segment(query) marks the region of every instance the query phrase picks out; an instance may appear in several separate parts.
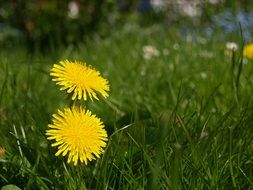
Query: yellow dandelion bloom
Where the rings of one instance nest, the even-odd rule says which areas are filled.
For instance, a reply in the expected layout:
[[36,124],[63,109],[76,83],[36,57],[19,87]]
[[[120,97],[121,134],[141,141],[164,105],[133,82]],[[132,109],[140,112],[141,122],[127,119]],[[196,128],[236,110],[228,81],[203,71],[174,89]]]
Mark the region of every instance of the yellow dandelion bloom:
[[47,125],[51,128],[46,131],[46,135],[48,136],[47,140],[56,140],[52,145],[53,147],[57,146],[58,150],[55,155],[58,156],[60,155],[65,156],[68,154],[68,163],[73,162],[75,166],[78,162],[79,159],[82,164],[84,162],[87,166],[87,162],[100,157],[100,154],[104,153],[104,148],[106,145],[107,138],[107,134],[103,124],[99,118],[94,115],[88,110],[86,110],[81,107],[74,106],[71,108],[65,108],[64,111],[58,110],[58,114],[53,114],[52,124]]
[[60,61],[59,64],[54,64],[52,69],[50,75],[53,76],[53,81],[56,81],[56,85],[57,84],[61,86],[60,90],[67,90],[68,93],[73,93],[72,98],[72,100],[76,99],[82,99],[87,100],[87,93],[89,97],[92,101],[92,98],[98,99],[97,94],[97,92],[101,94],[104,98],[108,97],[109,85],[107,80],[100,75],[100,72],[82,62],[77,61],[73,62],[67,61],[69,60],[63,60],[65,61]]
[[243,51],[243,56],[250,59],[253,59],[253,43],[250,44],[246,45],[245,44]]

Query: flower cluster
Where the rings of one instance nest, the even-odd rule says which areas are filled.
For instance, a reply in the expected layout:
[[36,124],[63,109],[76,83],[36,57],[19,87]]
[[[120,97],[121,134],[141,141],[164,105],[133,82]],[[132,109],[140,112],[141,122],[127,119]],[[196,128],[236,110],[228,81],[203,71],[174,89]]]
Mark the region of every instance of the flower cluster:
[[[66,107],[63,111],[59,109],[57,114],[53,114],[52,124],[48,125],[49,129],[46,131],[47,139],[56,141],[51,146],[59,148],[55,155],[57,156],[61,155],[64,156],[68,155],[67,163],[73,162],[75,166],[79,161],[87,165],[88,161],[98,158],[104,151],[108,137],[102,121],[95,115],[81,106],[74,106],[70,107]],[[98,93],[101,97],[108,98],[109,85],[107,80],[101,76],[99,72],[90,66],[88,66],[84,63],[77,61],[73,62],[66,60],[58,62],[60,64],[54,64],[50,74],[53,78],[52,80],[56,82],[56,84],[61,86],[60,90],[65,90],[72,95],[72,100],[81,99],[87,100],[87,96],[92,100],[94,98],[98,100]]]

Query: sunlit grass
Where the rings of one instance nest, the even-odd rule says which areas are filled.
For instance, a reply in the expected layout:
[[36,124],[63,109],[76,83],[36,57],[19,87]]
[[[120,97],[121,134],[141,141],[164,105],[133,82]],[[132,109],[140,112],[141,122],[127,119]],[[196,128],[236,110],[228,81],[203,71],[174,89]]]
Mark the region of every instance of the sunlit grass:
[[[0,50],[0,114],[1,120],[0,147],[5,147],[5,154],[0,157],[0,185],[13,184],[23,189],[86,189],[249,189],[253,186],[252,161],[253,120],[252,101],[252,93],[253,79],[251,74],[253,61],[249,59],[247,64],[241,64],[241,47],[239,47],[234,60],[224,55],[225,42],[233,40],[242,46],[243,41],[240,35],[228,36],[218,33],[213,36],[207,36],[201,33],[195,34],[189,32],[183,37],[178,29],[165,27],[157,25],[149,28],[143,29],[135,25],[128,24],[122,30],[112,32],[110,37],[103,39],[95,37],[85,44],[60,50],[49,55],[36,55],[30,56],[25,50]],[[46,139],[45,132],[53,114],[59,107],[63,108],[67,101],[67,93],[58,93],[58,87],[52,83],[49,74],[52,65],[63,59],[80,60],[86,62],[101,71],[102,75],[110,80],[110,96],[107,100],[94,103],[89,102],[85,105],[104,121],[105,127],[109,135],[108,145],[102,158],[92,162],[89,166],[82,165],[77,167],[67,164],[65,157],[54,157],[55,151]],[[153,46],[159,53],[150,58],[145,58],[143,50],[144,46]]]

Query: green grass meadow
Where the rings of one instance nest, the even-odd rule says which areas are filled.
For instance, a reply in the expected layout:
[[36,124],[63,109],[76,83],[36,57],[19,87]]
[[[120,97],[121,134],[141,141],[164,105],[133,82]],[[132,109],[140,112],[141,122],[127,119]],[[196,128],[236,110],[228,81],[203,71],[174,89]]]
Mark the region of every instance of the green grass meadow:
[[[69,189],[113,190],[118,189],[144,190],[169,189],[175,190],[184,189],[241,189],[245,190],[253,188],[253,106],[252,98],[253,80],[253,60],[246,60],[242,58],[242,49],[244,40],[240,33],[226,36],[222,31],[217,31],[211,36],[193,30],[184,36],[180,34],[179,29],[156,25],[144,28],[134,24],[126,24],[122,29],[112,32],[109,37],[103,38],[95,36],[85,43],[53,51],[44,54],[36,53],[32,55],[21,47],[2,48],[0,52],[0,146],[6,149],[5,154],[0,157],[0,187],[5,185],[12,184],[22,189]],[[100,158],[85,165],[75,166],[66,162],[66,158],[61,156],[54,156],[56,150],[46,138],[45,131],[51,121],[53,113],[69,104],[66,92],[59,91],[59,87],[51,79],[49,73],[52,65],[64,59],[85,61],[101,72],[102,76],[108,79],[110,84],[109,98],[101,101],[88,101],[85,106],[99,117],[104,123],[109,136],[109,140],[104,154]],[[225,55],[225,43],[232,40],[240,46],[233,56]],[[148,45],[155,47],[159,53],[148,60],[143,57],[143,47]]]

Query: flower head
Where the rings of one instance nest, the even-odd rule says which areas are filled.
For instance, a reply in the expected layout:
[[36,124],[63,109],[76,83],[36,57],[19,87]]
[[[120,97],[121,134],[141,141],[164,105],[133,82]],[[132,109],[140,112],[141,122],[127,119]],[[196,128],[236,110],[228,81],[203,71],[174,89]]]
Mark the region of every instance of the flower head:
[[232,51],[237,51],[238,49],[238,45],[234,42],[227,42],[226,45],[226,49]]
[[226,56],[230,57],[230,59],[233,55],[238,49],[238,45],[234,42],[227,42],[226,45],[225,52],[224,52]]
[[250,59],[253,59],[253,43],[252,43],[250,44],[249,44],[245,46],[244,47],[243,52],[243,56]]
[[70,1],[68,5],[69,11],[68,16],[70,17],[68,18],[74,19],[78,18],[79,14],[79,6],[77,2],[75,1]]
[[61,155],[66,156],[68,153],[68,158],[67,163],[74,162],[75,166],[78,162],[79,159],[82,164],[84,162],[87,166],[87,162],[100,157],[100,156],[104,151],[104,147],[106,146],[107,136],[103,123],[94,115],[88,110],[86,110],[81,107],[74,106],[71,108],[66,108],[62,111],[58,110],[58,114],[53,114],[52,124],[47,125],[51,128],[46,131],[47,139],[57,141],[52,144],[53,147],[57,146],[58,150],[55,155],[57,156]]
[[101,76],[100,77],[100,72],[82,62],[74,61],[76,62],[71,62],[67,60],[63,60],[65,61],[60,61],[59,64],[54,64],[52,69],[50,75],[53,76],[53,81],[56,81],[56,85],[57,84],[61,86],[60,90],[67,90],[68,93],[72,93],[73,91],[72,100],[76,99],[82,99],[87,100],[87,93],[89,97],[92,101],[92,98],[98,99],[97,94],[97,92],[101,94],[104,98],[108,97],[109,85],[107,80]]

